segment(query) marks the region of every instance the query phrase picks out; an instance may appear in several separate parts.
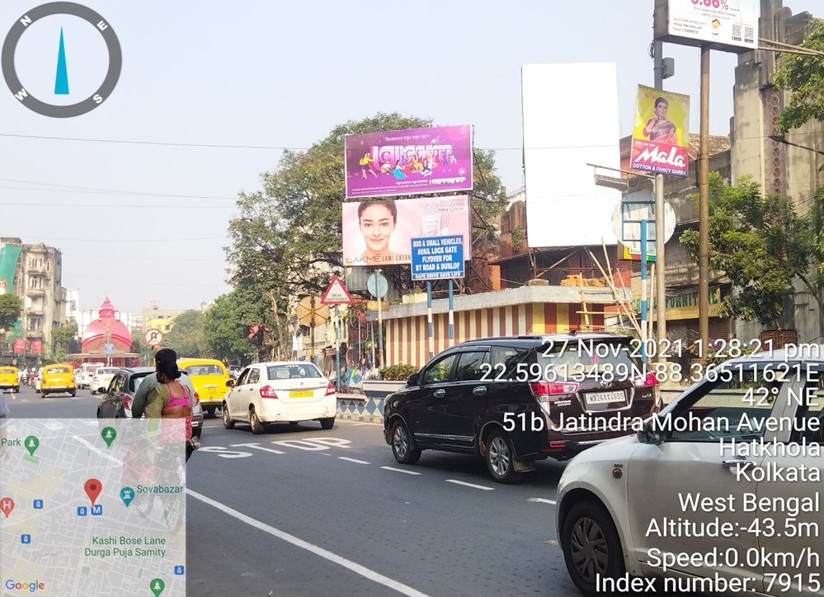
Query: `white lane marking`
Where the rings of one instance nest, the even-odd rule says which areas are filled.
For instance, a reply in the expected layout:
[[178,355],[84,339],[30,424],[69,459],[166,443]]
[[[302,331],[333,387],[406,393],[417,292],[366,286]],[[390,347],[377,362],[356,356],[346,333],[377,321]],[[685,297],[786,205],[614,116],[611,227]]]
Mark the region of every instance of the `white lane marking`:
[[122,465],[124,463],[122,461],[102,451],[92,444],[79,436],[73,435],[72,438],[85,446],[90,450],[96,453],[106,459],[118,465]]
[[295,546],[306,550],[316,555],[350,570],[362,576],[367,579],[392,589],[402,594],[412,597],[428,597],[426,594],[376,572],[359,564],[264,523],[199,493],[187,488],[187,494],[257,529],[287,542]]
[[527,502],[540,503],[544,503],[554,505],[558,503],[555,501],[542,498],[528,498]]
[[259,450],[276,454],[281,455],[285,454],[286,452],[270,448],[263,447],[258,443],[244,443],[240,444],[231,444],[230,447],[246,447]]
[[367,465],[370,464],[369,462],[352,458],[346,457],[338,457],[339,459],[350,462]]
[[446,482],[464,486],[481,490],[491,491],[495,489],[493,488],[469,483],[457,480],[451,479],[447,479]]
[[381,466],[382,469],[392,471],[403,473],[411,475],[420,475],[423,473],[396,468],[385,466]]

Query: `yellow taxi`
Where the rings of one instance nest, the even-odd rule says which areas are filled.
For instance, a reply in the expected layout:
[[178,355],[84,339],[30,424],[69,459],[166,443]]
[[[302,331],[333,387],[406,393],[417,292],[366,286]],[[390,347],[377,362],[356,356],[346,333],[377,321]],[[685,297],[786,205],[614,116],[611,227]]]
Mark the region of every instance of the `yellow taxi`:
[[11,389],[14,392],[19,392],[19,373],[17,367],[5,366],[0,366],[0,391]]
[[227,382],[231,378],[225,366],[221,361],[212,359],[185,358],[178,360],[178,367],[187,373],[198,396],[204,412],[210,416],[214,416],[216,408],[219,408],[228,389]]
[[76,386],[74,380],[74,370],[72,366],[67,364],[57,364],[53,365],[48,365],[43,368],[41,376],[40,389],[42,397],[46,397],[48,393],[69,393],[73,398],[76,394]]

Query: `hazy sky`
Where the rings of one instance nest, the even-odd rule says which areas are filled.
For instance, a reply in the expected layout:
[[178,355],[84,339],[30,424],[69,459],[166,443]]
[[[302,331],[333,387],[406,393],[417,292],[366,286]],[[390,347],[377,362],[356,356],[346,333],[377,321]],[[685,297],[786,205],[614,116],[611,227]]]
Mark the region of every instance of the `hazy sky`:
[[[84,116],[62,119],[47,118],[23,108],[0,81],[0,235],[57,246],[63,253],[63,286],[79,289],[82,309],[96,308],[107,294],[120,311],[139,311],[152,300],[169,309],[198,307],[227,291],[223,246],[228,245],[226,230],[237,192],[259,190],[261,174],[275,167],[284,147],[305,149],[338,124],[387,111],[432,118],[436,124],[474,124],[476,147],[496,149],[500,177],[509,189],[520,187],[522,150],[520,68],[523,63],[617,62],[622,136],[631,132],[636,84],[652,84],[652,61],[647,54],[651,36],[653,0],[433,1],[363,3],[333,0],[216,2],[208,0],[109,2],[86,0],[82,3],[100,12],[114,28],[123,50],[123,72],[111,98]],[[53,103],[74,103],[92,94],[104,78],[108,62],[103,39],[90,24],[75,17],[53,16],[33,24],[20,40],[15,61],[20,80],[33,94]],[[728,134],[732,105],[734,54],[712,53],[711,133]],[[665,88],[693,96],[692,129],[697,132],[699,49],[665,44],[665,54],[676,59],[676,76],[666,81]],[[42,1],[11,0],[0,3],[0,34],[4,35],[18,17]],[[58,43],[63,28],[70,94],[54,96]],[[805,10],[824,17],[821,0],[784,0],[795,13]],[[587,119],[587,113],[561,117]]]

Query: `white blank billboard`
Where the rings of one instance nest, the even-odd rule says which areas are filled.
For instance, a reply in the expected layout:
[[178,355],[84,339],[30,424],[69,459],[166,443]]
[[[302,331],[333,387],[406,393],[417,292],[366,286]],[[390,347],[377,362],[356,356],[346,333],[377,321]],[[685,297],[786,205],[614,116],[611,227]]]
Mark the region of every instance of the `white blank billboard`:
[[[600,245],[603,238],[607,244],[615,244],[617,240],[611,226],[613,210],[622,197],[619,191],[594,185],[594,169],[586,163],[620,168],[619,138],[620,134],[616,68],[614,63],[583,63],[577,64],[522,65],[522,97],[527,225],[528,244],[531,248]],[[621,175],[599,169],[599,174]]]

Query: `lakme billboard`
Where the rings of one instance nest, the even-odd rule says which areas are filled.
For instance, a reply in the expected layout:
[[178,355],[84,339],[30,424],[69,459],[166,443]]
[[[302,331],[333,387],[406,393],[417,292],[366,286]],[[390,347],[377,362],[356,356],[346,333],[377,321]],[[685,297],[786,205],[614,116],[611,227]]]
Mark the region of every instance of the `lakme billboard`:
[[472,190],[472,130],[470,125],[460,125],[398,130],[346,135],[345,140],[346,198],[355,198],[463,191]]
[[376,199],[342,204],[342,239],[343,263],[345,267],[360,266],[380,266],[398,264],[409,264],[411,260],[411,238],[462,235],[466,253],[471,245],[470,210],[468,195],[457,196],[400,200],[386,199]]
[[689,96],[673,93],[639,85],[636,104],[636,113],[632,139],[631,168],[656,173],[681,176],[687,176],[689,157],[688,151],[689,141],[688,125],[689,121]]

